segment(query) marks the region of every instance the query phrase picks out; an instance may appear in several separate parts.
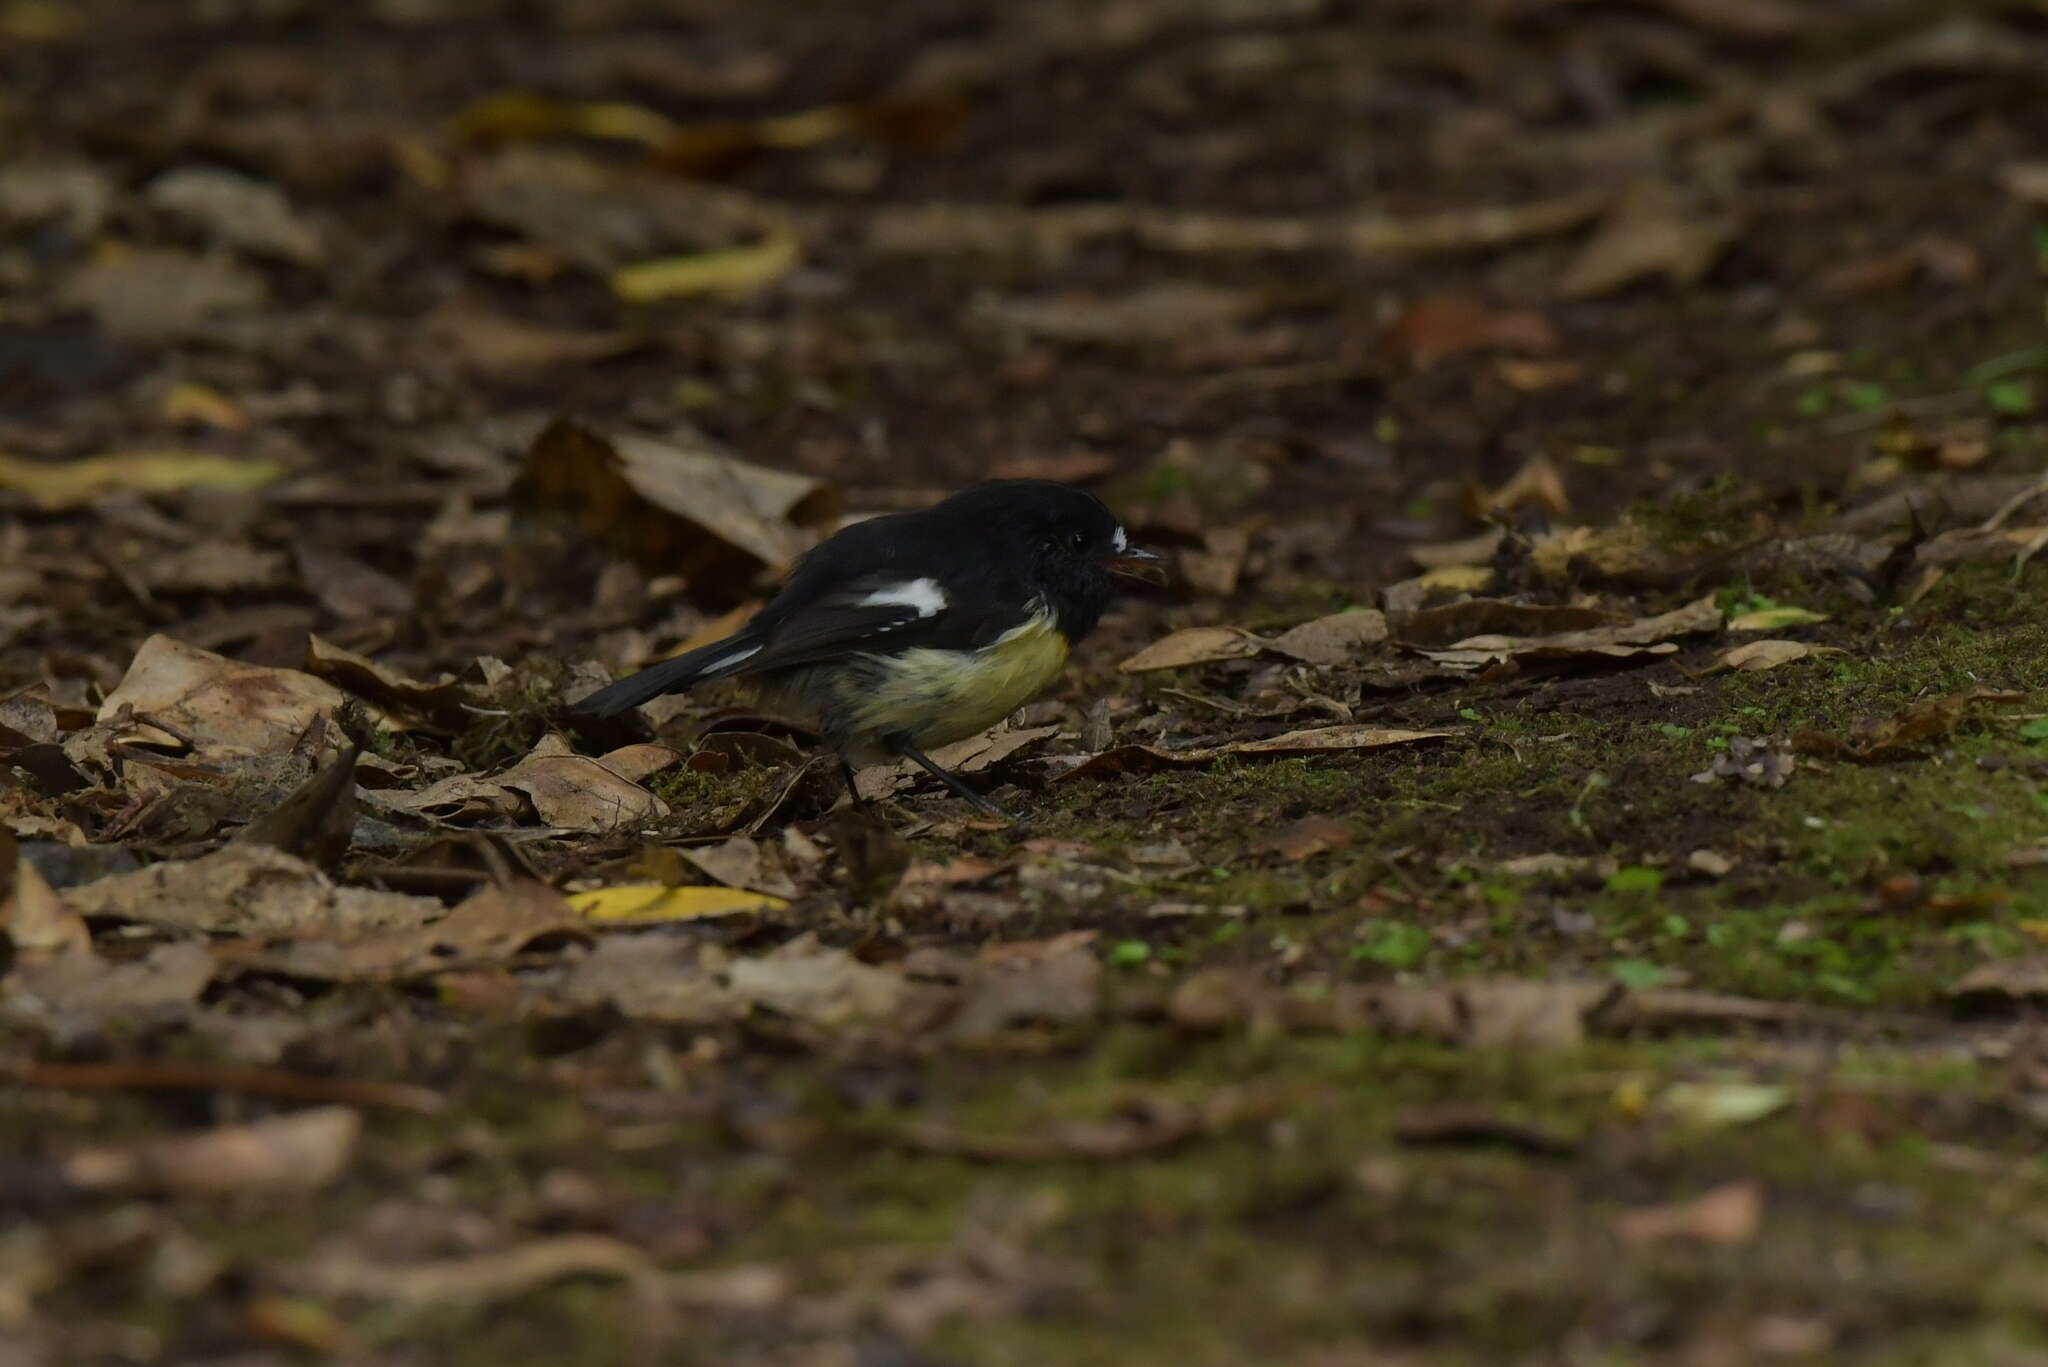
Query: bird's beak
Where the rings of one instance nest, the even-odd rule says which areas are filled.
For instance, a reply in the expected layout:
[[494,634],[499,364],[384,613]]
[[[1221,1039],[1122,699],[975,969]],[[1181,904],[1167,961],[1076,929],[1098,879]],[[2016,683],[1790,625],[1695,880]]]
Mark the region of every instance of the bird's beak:
[[1112,573],[1165,586],[1168,581],[1164,557],[1156,552],[1140,548],[1127,548],[1106,559],[1104,564]]

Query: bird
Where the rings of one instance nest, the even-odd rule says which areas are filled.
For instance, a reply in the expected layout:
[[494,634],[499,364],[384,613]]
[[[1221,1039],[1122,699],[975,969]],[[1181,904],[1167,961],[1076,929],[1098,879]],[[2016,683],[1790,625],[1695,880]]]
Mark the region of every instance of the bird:
[[623,678],[572,705],[571,712],[591,717],[615,716],[658,697],[735,676],[754,682],[765,705],[811,723],[838,757],[841,773],[855,801],[854,766],[909,759],[978,808],[1002,817],[1002,810],[930,758],[929,751],[989,728],[1053,684],[1075,645],[1092,631],[1115,595],[1114,576],[1158,576],[1163,556],[1134,545],[1110,508],[1088,490],[1044,479],[1001,479],[973,485],[926,509],[877,516],[848,524],[800,557],[774,596],[735,633]]

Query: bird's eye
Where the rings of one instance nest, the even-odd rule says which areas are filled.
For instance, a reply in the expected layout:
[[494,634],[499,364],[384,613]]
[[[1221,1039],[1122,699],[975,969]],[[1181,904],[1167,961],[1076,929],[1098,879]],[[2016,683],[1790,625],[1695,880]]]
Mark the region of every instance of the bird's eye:
[[1077,529],[1071,532],[1068,537],[1068,543],[1073,550],[1078,551],[1085,550],[1089,540],[1088,533],[1084,530]]

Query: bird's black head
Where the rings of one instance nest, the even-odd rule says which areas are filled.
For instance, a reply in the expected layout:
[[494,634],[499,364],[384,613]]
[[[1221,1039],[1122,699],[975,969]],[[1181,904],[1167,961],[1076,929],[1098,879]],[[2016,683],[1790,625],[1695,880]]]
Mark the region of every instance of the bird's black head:
[[1004,561],[1024,565],[1027,583],[1055,612],[1061,632],[1072,642],[1092,631],[1113,595],[1113,575],[1152,567],[1161,557],[1132,546],[1123,527],[1102,501],[1084,490],[1047,480],[1003,480],[975,486],[946,501],[987,535],[992,555],[1000,544]]

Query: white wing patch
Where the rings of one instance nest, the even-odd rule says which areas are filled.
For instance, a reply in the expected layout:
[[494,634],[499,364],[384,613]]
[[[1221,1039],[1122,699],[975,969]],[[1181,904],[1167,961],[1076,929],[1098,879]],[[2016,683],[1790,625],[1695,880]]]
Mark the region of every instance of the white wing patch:
[[862,607],[905,606],[914,608],[919,618],[929,618],[944,610],[948,604],[948,599],[937,581],[928,576],[874,590],[858,601]]
[[704,672],[707,673],[732,667],[759,653],[761,647],[757,645],[744,648],[723,656],[704,667]]
[[1128,539],[1125,531],[1119,524],[1114,533],[1112,546],[1116,552],[1121,553],[1129,549]]

